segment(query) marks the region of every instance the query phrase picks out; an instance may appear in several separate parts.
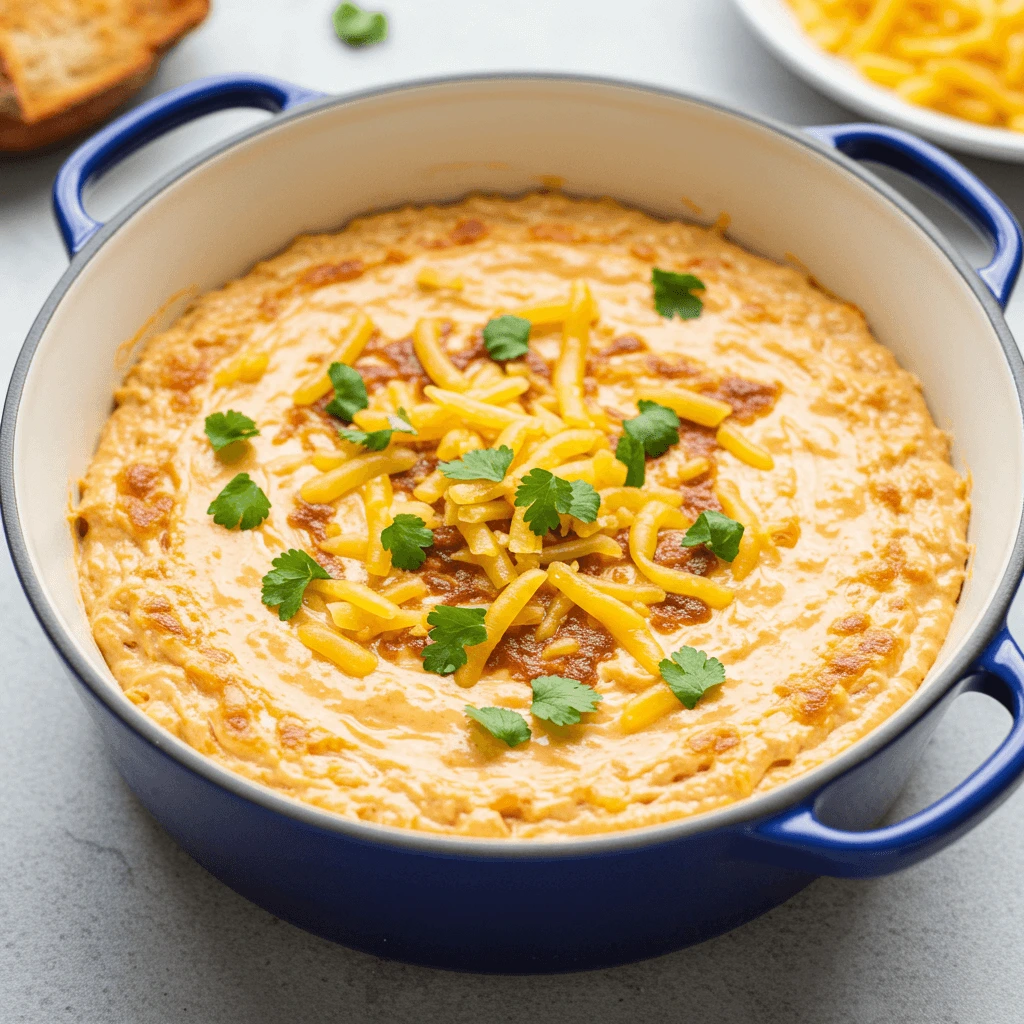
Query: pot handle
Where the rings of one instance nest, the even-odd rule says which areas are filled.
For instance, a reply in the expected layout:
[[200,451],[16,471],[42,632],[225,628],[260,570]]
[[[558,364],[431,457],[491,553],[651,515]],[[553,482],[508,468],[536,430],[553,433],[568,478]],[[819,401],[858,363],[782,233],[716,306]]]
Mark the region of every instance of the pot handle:
[[1013,214],[992,191],[962,164],[935,146],[899,129],[874,124],[861,123],[807,127],[805,131],[853,159],[873,161],[901,171],[951,203],[993,243],[994,254],[989,264],[977,271],[1001,307],[1005,308],[1021,268],[1022,254],[1021,230]]
[[103,226],[85,211],[82,198],[83,188],[88,181],[102,174],[138,148],[178,126],[215,111],[241,107],[261,108],[276,113],[319,98],[324,94],[256,73],[207,77],[183,85],[150,99],[117,118],[78,147],[61,166],[53,186],[53,200],[56,217],[69,256],[74,256]]
[[[971,691],[985,693],[1005,706],[1014,718],[1008,735],[982,765],[941,799],[898,823],[865,831],[850,831],[825,825],[815,814],[815,805],[828,789],[842,780],[842,775],[805,802],[777,816],[751,824],[745,831],[758,847],[758,856],[797,870],[839,877],[874,877],[906,868],[941,850],[977,824],[1011,794],[1024,773],[1024,655],[1005,627],[991,642],[979,660],[975,674],[963,681],[952,696]],[[873,755],[877,758],[885,754],[885,749]]]

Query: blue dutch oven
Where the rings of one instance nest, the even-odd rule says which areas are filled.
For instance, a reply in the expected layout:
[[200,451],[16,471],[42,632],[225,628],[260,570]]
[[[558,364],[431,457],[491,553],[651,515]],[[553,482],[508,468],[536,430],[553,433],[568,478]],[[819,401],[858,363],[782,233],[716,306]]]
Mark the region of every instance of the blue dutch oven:
[[[142,104],[84,143],[61,168],[54,190],[57,219],[73,260],[29,333],[10,384],[0,435],[0,492],[9,544],[25,591],[133,791],[183,848],[227,885],[283,919],[352,947],[411,962],[473,971],[530,972],[594,968],[664,953],[731,929],[787,899],[818,875],[875,876],[908,867],[956,840],[1008,796],[1024,771],[1024,660],[1014,636],[1024,636],[1014,597],[1021,577],[1024,452],[1020,358],[1001,315],[1021,263],[1021,233],[1011,214],[983,184],[946,154],[900,131],[866,124],[794,130],[682,95],[622,83],[550,76],[484,77],[432,81],[333,99],[258,75],[199,80]],[[175,297],[218,286],[304,231],[336,228],[355,215],[396,205],[451,200],[473,191],[520,194],[554,173],[573,194],[610,195],[656,215],[678,217],[682,195],[708,212],[729,211],[735,241],[778,260],[795,253],[824,286],[863,308],[877,337],[921,380],[933,415],[955,438],[954,459],[973,474],[973,565],[947,642],[917,694],[880,727],[826,763],[789,783],[705,815],[641,830],[559,841],[478,840],[435,836],[346,820],[234,776],[166,732],[123,696],[94,644],[79,600],[66,514],[68,487],[88,465],[120,375],[114,359],[123,340],[176,314]],[[871,828],[893,803],[941,716],[966,691],[984,692],[1004,705],[1014,718],[1008,735],[981,767],[935,804],[895,825]],[[83,186],[148,140],[208,112],[238,106],[265,107],[278,115],[175,170],[102,226],[82,206]],[[977,272],[963,261],[920,213],[859,164],[864,159],[902,170],[956,206],[993,241],[993,260]],[[53,415],[52,396],[60,390],[62,416]]]

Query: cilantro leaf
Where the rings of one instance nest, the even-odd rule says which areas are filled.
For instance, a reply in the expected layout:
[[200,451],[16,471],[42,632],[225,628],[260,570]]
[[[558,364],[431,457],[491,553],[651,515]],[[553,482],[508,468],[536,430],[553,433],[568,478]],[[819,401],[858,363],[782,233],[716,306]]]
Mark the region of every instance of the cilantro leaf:
[[269,607],[278,607],[279,619],[290,620],[299,610],[304,592],[309,582],[315,579],[331,579],[329,573],[305,552],[297,549],[288,549],[272,561],[273,569],[264,576],[262,582],[262,602]]
[[479,723],[494,737],[504,742],[511,748],[529,740],[532,734],[527,722],[519,713],[506,709],[492,707],[476,708],[467,704],[464,709],[467,716]]
[[359,373],[351,367],[339,362],[333,362],[328,369],[328,374],[334,389],[334,397],[326,407],[326,413],[350,423],[355,413],[368,407],[368,397],[364,381]]
[[559,503],[567,509],[572,497],[572,490],[569,482],[558,477],[547,470],[536,468],[524,476],[515,493],[514,501],[515,507],[526,507],[524,518],[534,535],[542,536],[560,524]]
[[582,480],[574,480],[570,482],[571,488],[571,497],[567,508],[558,507],[560,512],[564,512],[585,523],[590,523],[596,521],[601,500],[600,496],[591,484]]
[[691,292],[705,290],[705,286],[701,280],[692,274],[682,274],[653,268],[651,280],[656,311],[663,317],[670,319],[677,315],[682,319],[693,319],[699,316],[703,307],[702,300]]
[[392,553],[392,565],[400,569],[409,570],[418,569],[426,559],[424,550],[433,544],[434,535],[419,516],[406,513],[400,513],[394,517],[393,522],[380,533],[381,546]]
[[363,46],[383,41],[387,36],[388,26],[386,17],[383,13],[366,11],[351,2],[344,2],[337,7],[333,13],[332,20],[335,31],[339,39],[352,46]]
[[532,680],[533,700],[530,710],[534,716],[551,722],[556,725],[568,725],[580,723],[582,713],[595,712],[597,703],[603,699],[602,695],[590,687],[575,680],[557,676],[543,676]]
[[400,407],[397,414],[391,414],[387,417],[390,427],[370,432],[363,431],[358,429],[339,429],[339,435],[352,443],[359,444],[371,451],[380,451],[384,449],[390,444],[394,432],[399,432],[416,435],[417,431],[408,420],[408,414]]
[[207,509],[207,514],[212,515],[216,524],[232,529],[237,526],[242,530],[252,530],[265,520],[269,514],[271,504],[265,493],[246,473],[239,473],[223,488]]
[[542,536],[560,524],[560,514],[570,514],[584,522],[595,522],[601,498],[591,485],[584,481],[567,481],[554,475],[548,470],[536,468],[524,476],[516,491],[514,501],[515,507],[526,507],[524,518],[534,535]]
[[434,627],[427,635],[431,641],[422,651],[424,670],[441,675],[449,675],[468,661],[464,647],[482,643],[488,638],[484,622],[485,608],[464,608],[437,604],[427,617],[427,623]]
[[230,444],[257,436],[260,432],[253,420],[241,413],[229,409],[226,413],[215,412],[205,418],[205,433],[215,451],[219,452]]
[[460,459],[439,463],[438,468],[445,478],[457,480],[488,480],[496,482],[503,480],[514,457],[512,449],[502,444],[498,449],[478,449],[466,452]]
[[662,455],[672,445],[678,443],[680,422],[677,414],[671,409],[649,400],[640,400],[637,404],[641,414],[634,418],[623,422],[623,430],[636,441],[640,442],[648,456],[655,457]]
[[382,451],[390,444],[393,432],[390,428],[367,432],[357,429],[339,429],[339,435],[352,443],[360,445],[371,451]]
[[672,445],[679,442],[679,418],[672,409],[647,400],[638,401],[639,414],[636,418],[623,421],[623,433],[618,441],[615,454],[616,459],[628,467],[625,486],[642,487],[645,480],[645,456],[657,457],[662,454]]
[[636,440],[629,434],[624,432],[620,437],[615,450],[616,459],[627,466],[627,474],[624,485],[631,487],[642,487],[645,481],[645,451],[642,442]]
[[693,709],[707,690],[725,681],[725,668],[719,660],[707,657],[706,653],[687,646],[671,654],[671,660],[665,659],[660,662],[659,669],[663,678],[677,698],[689,709]]
[[483,329],[483,340],[486,348],[492,359],[502,361],[521,358],[527,354],[529,349],[528,341],[532,324],[529,320],[512,315],[505,315],[489,321]]
[[726,561],[731,562],[737,557],[740,541],[744,532],[744,525],[717,511],[709,510],[701,513],[681,540],[681,546],[688,548],[704,543],[714,554]]

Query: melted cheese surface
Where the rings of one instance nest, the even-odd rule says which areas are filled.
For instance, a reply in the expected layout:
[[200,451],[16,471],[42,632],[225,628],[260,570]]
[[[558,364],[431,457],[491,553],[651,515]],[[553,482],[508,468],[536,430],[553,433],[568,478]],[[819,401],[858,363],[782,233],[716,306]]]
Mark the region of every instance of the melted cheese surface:
[[[965,575],[969,505],[966,482],[949,465],[949,439],[933,424],[916,380],[871,336],[860,310],[822,292],[803,273],[749,254],[711,229],[657,220],[613,203],[539,194],[516,200],[477,196],[444,208],[405,209],[356,220],[340,233],[302,237],[242,278],[197,300],[172,328],[150,339],[124,381],[73,512],[82,595],[97,643],[124,692],[162,726],[227,768],[301,800],[355,819],[448,834],[550,838],[629,829],[704,812],[780,784],[835,755],[891,715],[919,687],[946,636]],[[428,384],[407,340],[421,317],[444,321],[443,345],[470,375],[491,362],[478,340],[482,325],[500,312],[565,300],[573,280],[585,280],[597,305],[584,390],[615,436],[642,388],[683,386],[733,398],[743,436],[772,455],[772,470],[757,469],[714,444],[714,433],[683,423],[681,444],[647,463],[647,482],[681,492],[691,519],[730,483],[758,518],[763,550],[752,572],[736,581],[729,564],[712,558],[689,566],[734,591],[733,602],[719,611],[676,602],[651,614],[653,634],[667,654],[686,644],[722,661],[727,678],[689,711],[680,702],[638,732],[622,729],[622,710],[657,681],[585,615],[569,616],[559,636],[579,640],[577,653],[545,661],[545,673],[588,679],[604,699],[579,725],[557,727],[530,716],[530,677],[539,665],[532,624],[514,629],[473,688],[422,670],[415,636],[387,634],[375,671],[357,679],[301,644],[297,625],[328,620],[315,598],[289,623],[261,603],[261,578],[284,549],[303,548],[338,576],[374,584],[359,559],[318,555],[316,535],[365,531],[362,500],[353,492],[326,509],[297,502],[300,486],[318,475],[310,455],[339,449],[336,426],[320,408],[297,408],[292,392],[330,354],[355,311],[368,313],[378,332],[357,364],[377,404],[395,383]],[[484,573],[441,553],[425,566],[431,593],[408,607],[490,604]],[[272,501],[270,517],[250,532],[215,526],[206,508],[238,472],[247,472]],[[653,309],[651,267],[696,274],[706,287],[696,320],[664,319]],[[230,463],[217,456],[204,434],[204,417],[231,408],[253,418],[261,431]],[[521,407],[548,394],[562,329],[534,327]],[[466,718],[465,704],[518,710],[532,726],[532,740],[510,749]],[[580,572],[645,583],[629,560],[624,526],[618,535],[627,558],[581,560]],[[678,532],[662,531],[655,561],[682,567]],[[680,482],[681,466],[709,454],[713,469],[698,480]],[[256,354],[256,369],[226,384],[240,357]],[[434,466],[425,457],[409,474],[421,481]],[[426,457],[437,444],[411,444]]]

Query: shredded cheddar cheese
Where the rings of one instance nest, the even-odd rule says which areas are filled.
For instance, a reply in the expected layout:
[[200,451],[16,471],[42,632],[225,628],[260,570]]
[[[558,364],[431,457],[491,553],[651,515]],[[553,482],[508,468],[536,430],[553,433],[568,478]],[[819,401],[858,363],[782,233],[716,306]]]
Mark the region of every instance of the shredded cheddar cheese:
[[303,380],[293,393],[294,404],[301,406],[310,405],[329,393],[333,388],[326,369],[334,362],[351,365],[360,354],[366,345],[374,330],[373,321],[362,311],[355,313],[348,323],[337,344],[336,348],[327,358],[322,369],[314,371]]
[[591,427],[592,419],[584,399],[584,376],[589,345],[591,312],[593,304],[589,289],[584,281],[575,281],[573,285],[564,321],[561,350],[554,370],[553,383],[562,420],[571,427]]
[[1024,131],[1024,7],[1016,0],[798,0],[788,0],[804,28],[820,47],[852,63],[866,78],[897,93],[903,100],[983,125]]

